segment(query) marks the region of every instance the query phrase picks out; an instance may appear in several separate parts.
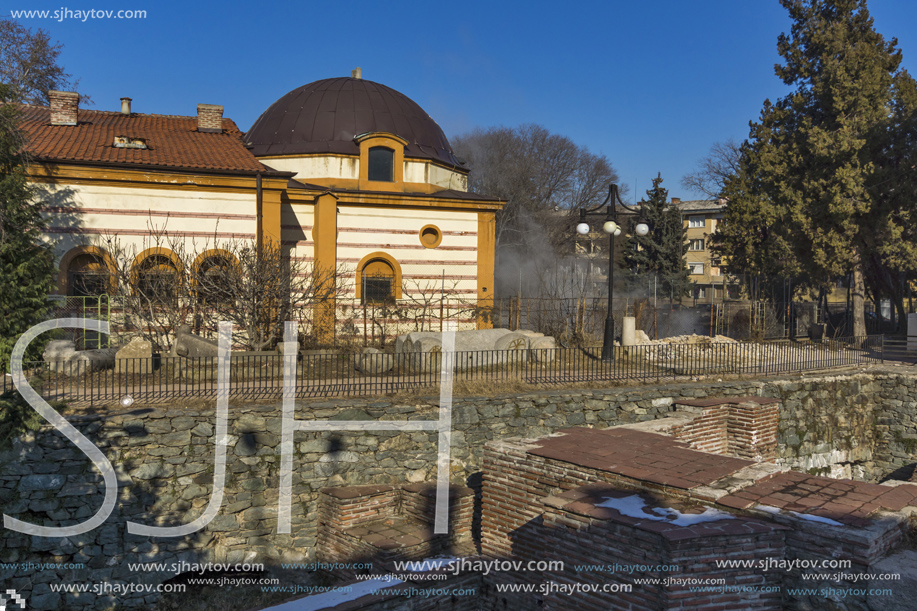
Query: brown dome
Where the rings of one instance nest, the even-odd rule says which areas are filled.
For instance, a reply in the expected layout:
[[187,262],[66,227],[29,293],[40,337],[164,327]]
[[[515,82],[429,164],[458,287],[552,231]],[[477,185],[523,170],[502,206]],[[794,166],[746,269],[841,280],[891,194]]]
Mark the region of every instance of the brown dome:
[[453,166],[461,167],[440,127],[421,107],[408,97],[384,85],[361,79],[343,77],[316,81],[289,92],[274,103],[257,119],[245,136],[255,157],[323,153],[359,155],[359,147],[353,140],[355,136],[373,132],[389,132],[409,141],[404,153],[405,157],[432,159]]

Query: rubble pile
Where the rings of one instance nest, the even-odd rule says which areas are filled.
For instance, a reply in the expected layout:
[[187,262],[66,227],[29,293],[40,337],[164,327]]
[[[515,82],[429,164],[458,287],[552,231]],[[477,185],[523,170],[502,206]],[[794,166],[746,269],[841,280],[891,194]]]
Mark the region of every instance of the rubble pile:
[[646,361],[678,369],[688,368],[726,373],[731,372],[740,373],[747,368],[757,368],[764,364],[806,363],[808,367],[817,364],[818,360],[832,358],[838,347],[830,344],[745,343],[724,336],[708,337],[693,335],[682,335],[651,341],[641,347]]

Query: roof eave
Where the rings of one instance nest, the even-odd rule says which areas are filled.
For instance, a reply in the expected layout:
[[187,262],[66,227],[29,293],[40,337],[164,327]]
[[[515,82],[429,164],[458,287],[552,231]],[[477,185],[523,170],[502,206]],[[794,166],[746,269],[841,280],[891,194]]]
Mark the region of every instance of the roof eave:
[[264,176],[282,178],[291,178],[295,176],[294,172],[276,170],[263,165],[263,170],[251,169],[228,169],[206,168],[191,166],[152,164],[122,163],[113,163],[105,161],[85,160],[79,160],[38,156],[31,156],[32,162],[43,163],[75,165],[97,167],[108,167],[114,169],[131,169],[157,171],[178,171],[188,173],[196,173],[214,175],[237,176]]

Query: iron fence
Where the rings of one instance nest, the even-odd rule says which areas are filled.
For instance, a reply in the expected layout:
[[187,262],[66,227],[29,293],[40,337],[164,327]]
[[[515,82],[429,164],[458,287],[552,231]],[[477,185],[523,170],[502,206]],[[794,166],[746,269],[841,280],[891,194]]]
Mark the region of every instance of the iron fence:
[[[738,340],[793,339],[807,337],[816,325],[824,325],[824,333],[830,337],[850,337],[853,333],[853,312],[846,303],[831,303],[824,305],[809,301],[777,302],[765,301],[751,302],[742,300],[711,302],[683,300],[672,302],[647,298],[622,297],[614,299],[615,337],[621,336],[623,316],[635,316],[637,329],[644,331],[651,340],[686,335],[723,336]],[[608,311],[608,299],[592,297],[550,298],[507,297],[495,300],[492,312],[493,326],[512,329],[527,329],[568,340],[601,340]],[[871,303],[865,303],[866,335],[894,334],[900,330],[900,322]]]
[[[351,348],[369,346],[383,347],[392,345],[396,336],[415,331],[441,331],[448,326],[461,330],[476,329],[482,320],[497,328],[526,329],[552,336],[564,343],[588,344],[602,341],[609,299],[594,297],[547,298],[511,297],[497,299],[488,307],[479,307],[476,302],[455,295],[418,293],[398,302],[372,304],[344,296],[336,299],[333,334],[319,342],[310,306],[297,310],[299,333],[303,347],[322,347]],[[615,322],[615,337],[621,338],[624,316],[635,316],[637,329],[642,330],[651,340],[689,335],[724,336],[739,340],[789,339],[807,337],[813,325],[823,325],[828,337],[846,337],[853,334],[853,315],[846,303],[832,303],[822,306],[812,302],[769,302],[723,301],[714,303],[684,300],[671,302],[642,297],[614,298],[612,311]],[[110,323],[112,336],[84,330],[59,330],[57,337],[71,339],[79,350],[107,348],[138,335],[152,340],[155,349],[168,350],[173,332],[170,326],[144,326],[126,310],[122,297],[102,295],[95,297],[54,297],[47,318],[91,318]],[[866,335],[895,334],[903,329],[902,322],[870,303],[866,303]],[[212,340],[217,336],[217,316],[204,307],[187,319],[195,334]],[[244,346],[237,333],[235,348]]]
[[[49,298],[50,306],[46,319],[61,318],[86,318],[110,322],[112,313],[112,299],[107,295],[103,294],[96,296],[60,296],[54,295]],[[111,346],[110,336],[93,331],[82,329],[62,329],[58,331],[58,337],[65,337],[75,342],[75,347],[80,350],[98,349],[107,348]]]
[[[459,382],[518,382],[546,387],[593,381],[672,381],[711,375],[763,375],[817,370],[883,362],[890,349],[900,356],[901,348],[881,335],[800,343],[659,343],[614,348],[613,359],[602,360],[600,347],[580,348],[525,349],[455,353],[455,380]],[[212,358],[155,357],[144,359],[119,359],[116,368],[93,370],[96,365],[83,362],[29,362],[24,367],[29,383],[44,399],[103,405],[127,398],[144,401],[216,397],[218,363]],[[440,381],[441,354],[437,352],[402,354],[347,354],[330,352],[298,355],[296,366],[296,397],[363,396],[388,395],[412,389],[436,389]],[[280,396],[283,382],[283,358],[280,354],[232,355],[230,370],[230,396],[253,399]],[[3,384],[4,391],[12,388],[12,377],[6,375]]]

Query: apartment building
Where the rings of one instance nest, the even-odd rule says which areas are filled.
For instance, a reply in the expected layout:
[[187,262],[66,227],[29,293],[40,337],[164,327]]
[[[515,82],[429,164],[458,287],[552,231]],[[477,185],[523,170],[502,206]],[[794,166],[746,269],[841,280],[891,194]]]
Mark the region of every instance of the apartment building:
[[737,285],[729,283],[723,269],[710,250],[711,238],[724,215],[726,204],[725,200],[682,200],[678,198],[672,198],[672,204],[681,211],[685,228],[687,232],[688,248],[686,259],[689,270],[690,278],[694,284],[691,300],[699,302],[706,301],[721,300],[725,297],[736,297]]

